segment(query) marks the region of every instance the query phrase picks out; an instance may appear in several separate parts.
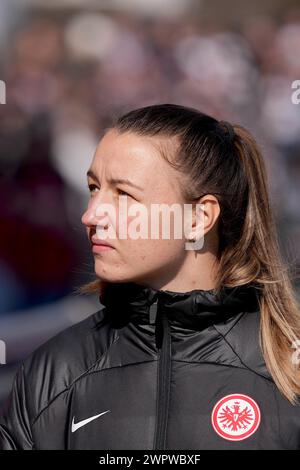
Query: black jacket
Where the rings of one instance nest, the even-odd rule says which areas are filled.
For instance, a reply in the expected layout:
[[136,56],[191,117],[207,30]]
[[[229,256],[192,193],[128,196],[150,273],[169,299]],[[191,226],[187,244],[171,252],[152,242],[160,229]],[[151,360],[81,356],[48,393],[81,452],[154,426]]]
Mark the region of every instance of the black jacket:
[[170,449],[300,449],[300,405],[294,406],[280,393],[266,368],[259,346],[259,328],[260,316],[257,290],[252,285],[224,290],[219,298],[210,291],[196,290],[184,293],[160,291],[133,283],[109,284],[105,292],[102,308],[90,317],[53,337],[29,356],[18,370],[13,388],[0,419],[0,449]]

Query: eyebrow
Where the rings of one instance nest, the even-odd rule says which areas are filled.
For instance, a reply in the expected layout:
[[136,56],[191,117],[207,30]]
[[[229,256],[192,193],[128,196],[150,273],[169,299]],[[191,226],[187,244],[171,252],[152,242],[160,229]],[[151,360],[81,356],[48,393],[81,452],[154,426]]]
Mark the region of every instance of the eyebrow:
[[[135,188],[142,191],[143,189],[142,187],[134,183],[128,179],[126,178],[111,178],[109,181],[114,184],[126,184]],[[96,175],[93,171],[94,170],[88,170],[87,173],[87,177],[90,177],[98,181],[98,179]]]

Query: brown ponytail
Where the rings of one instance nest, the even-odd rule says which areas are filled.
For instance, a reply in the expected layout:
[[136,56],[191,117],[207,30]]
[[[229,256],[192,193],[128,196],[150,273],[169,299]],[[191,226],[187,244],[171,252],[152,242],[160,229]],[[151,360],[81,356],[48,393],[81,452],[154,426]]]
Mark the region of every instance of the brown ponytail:
[[266,170],[262,156],[255,141],[248,131],[237,124],[234,128],[236,137],[234,143],[246,175],[249,187],[249,197],[247,211],[241,236],[234,248],[225,249],[220,259],[220,274],[219,283],[234,285],[242,280],[246,282],[254,280],[260,286],[262,293],[260,298],[261,318],[260,341],[266,364],[280,390],[293,404],[296,400],[296,395],[300,395],[300,379],[299,368],[292,362],[294,341],[300,338],[300,319],[299,306],[291,282],[292,274],[281,257],[277,235],[268,195]]

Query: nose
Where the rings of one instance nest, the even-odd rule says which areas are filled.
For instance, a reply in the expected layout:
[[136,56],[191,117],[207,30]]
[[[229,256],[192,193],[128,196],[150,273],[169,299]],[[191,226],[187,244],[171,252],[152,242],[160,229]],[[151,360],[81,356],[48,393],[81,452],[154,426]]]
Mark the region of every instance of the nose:
[[81,222],[86,226],[96,225],[95,221],[95,217],[93,216],[93,212],[91,208],[88,208],[83,214],[81,218]]
[[108,225],[108,216],[106,215],[101,215],[103,216],[96,215],[96,211],[91,207],[84,212],[81,218],[81,222],[87,227],[100,225],[104,227]]
[[[108,225],[109,219],[107,213],[104,209],[107,208],[107,203],[109,207],[110,206],[106,201],[106,203],[98,197],[95,197],[89,201],[88,206],[86,210],[83,214],[81,218],[81,222],[87,227],[95,226],[100,225],[104,227]],[[103,208],[103,212],[100,210]]]

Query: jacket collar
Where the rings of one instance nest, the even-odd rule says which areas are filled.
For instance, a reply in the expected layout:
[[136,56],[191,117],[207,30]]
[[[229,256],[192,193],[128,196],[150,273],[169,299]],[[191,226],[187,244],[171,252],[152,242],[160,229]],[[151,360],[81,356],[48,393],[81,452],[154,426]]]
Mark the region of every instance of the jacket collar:
[[182,327],[201,330],[215,323],[224,322],[227,318],[232,317],[242,312],[256,311],[259,307],[259,292],[253,283],[232,288],[222,287],[219,295],[213,290],[202,290],[198,289],[186,292],[177,292],[166,290],[159,290],[133,282],[107,283],[100,297],[100,301],[105,307],[110,320],[117,326],[125,325],[128,321],[140,324],[148,324],[155,323],[157,311],[166,315],[170,323]]

